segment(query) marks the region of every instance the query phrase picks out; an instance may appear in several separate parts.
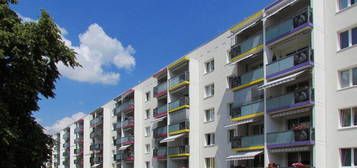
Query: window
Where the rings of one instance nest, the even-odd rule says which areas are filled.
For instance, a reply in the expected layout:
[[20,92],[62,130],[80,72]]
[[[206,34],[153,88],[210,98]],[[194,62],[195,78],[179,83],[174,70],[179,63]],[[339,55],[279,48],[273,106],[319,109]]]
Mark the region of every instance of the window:
[[149,101],[150,99],[150,92],[146,92],[145,95],[145,101]]
[[357,44],[357,27],[356,27],[354,28],[353,28],[349,30],[347,30],[343,32],[339,33],[340,47],[340,49],[343,49]]
[[348,127],[357,126],[357,107],[353,107],[355,108],[349,108],[340,110],[340,123],[341,127]]
[[215,158],[205,158],[205,160],[206,168],[215,168]]
[[150,136],[150,127],[145,127],[145,134],[146,138],[148,136]]
[[215,144],[215,134],[213,133],[208,133],[210,134],[205,134],[206,143],[205,146],[211,146]]
[[213,108],[211,109],[205,110],[205,122],[213,121],[215,117],[214,116],[214,109]]
[[214,95],[214,84],[210,84],[210,85],[205,86],[205,97],[210,97]]
[[352,148],[347,148],[345,149],[341,149],[340,155],[341,159],[341,163],[342,167],[350,167],[348,168],[355,167],[353,168],[357,167],[357,148],[351,149]]
[[207,62],[205,62],[205,73],[208,73],[214,71],[214,60],[213,59]]
[[145,119],[149,119],[150,117],[150,109],[146,109],[148,110],[145,110]]
[[341,10],[346,8],[356,3],[357,1],[355,0],[339,0],[339,9]]
[[145,163],[145,168],[150,168],[150,163],[151,162],[147,161]]
[[229,141],[233,140],[233,139],[235,136],[235,130],[234,129],[230,129],[229,131],[228,129],[228,139]]
[[340,71],[339,74],[340,88],[344,88],[348,87],[355,86],[357,85],[357,68],[352,68],[354,69],[343,70],[345,71]]
[[311,156],[310,152],[291,152],[289,153],[288,154],[288,165],[291,166],[292,164],[300,162],[301,163],[305,165],[311,165],[312,161],[311,163]]
[[235,104],[231,103],[228,103],[228,113],[231,117],[232,116],[233,110],[233,105]]
[[150,153],[150,144],[145,144],[145,153]]

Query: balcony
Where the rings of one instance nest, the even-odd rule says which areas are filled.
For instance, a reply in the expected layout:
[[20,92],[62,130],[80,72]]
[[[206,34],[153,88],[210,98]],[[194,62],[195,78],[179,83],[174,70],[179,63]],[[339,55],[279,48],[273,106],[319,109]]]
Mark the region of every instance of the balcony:
[[166,116],[167,114],[167,106],[165,103],[165,105],[158,107],[154,109],[153,110],[153,116],[156,118],[163,117],[161,116]]
[[168,132],[169,130],[169,135],[173,135],[186,132],[189,132],[189,121],[185,121],[177,124],[171,125],[169,125]]
[[189,153],[189,146],[187,145],[183,146],[171,147],[168,147],[168,151],[167,153],[169,157],[183,157],[191,155]]
[[246,87],[249,86],[253,85],[257,83],[265,81],[264,80],[264,76],[263,67],[259,68],[244,74],[239,76],[235,78],[232,78],[231,83],[232,92]]
[[133,161],[134,159],[134,153],[125,153],[123,154],[122,155],[122,159],[125,161]]
[[230,62],[233,62],[237,60],[240,60],[251,54],[256,53],[261,50],[263,49],[263,34],[261,33],[259,33],[241,42],[237,42],[239,43],[233,46],[232,47],[229,53],[230,57]]
[[103,160],[103,158],[101,157],[95,157],[91,156],[90,160],[91,164],[102,164]]
[[101,144],[93,144],[91,145],[90,146],[90,150],[102,150],[103,149],[103,145]]
[[90,121],[90,125],[93,127],[99,126],[99,125],[103,123],[103,116],[101,116],[96,118],[95,118]]
[[285,19],[286,20],[276,24],[272,26],[267,28],[266,35],[266,45],[271,45],[277,42],[292,36],[296,34],[305,30],[313,27],[312,20],[312,12],[311,8],[308,7],[303,10],[295,15],[289,18]]
[[83,160],[81,159],[76,159],[75,161],[74,159],[74,164],[78,164],[83,165]]
[[83,137],[76,137],[78,138],[74,139],[74,143],[77,144],[83,144]]
[[121,122],[116,122],[118,123],[113,124],[113,128],[116,132],[117,131],[121,129]]
[[120,114],[118,113],[126,112],[134,110],[135,106],[134,101],[135,100],[131,99],[130,100],[116,107],[115,111],[115,115]]
[[264,135],[258,135],[254,136],[250,136],[238,137],[233,137],[231,141],[231,144],[232,150],[237,151],[242,151],[253,150],[264,149]]
[[280,132],[267,133],[267,143],[268,143],[267,147],[270,148],[274,148],[293,147],[300,146],[313,145],[314,143],[314,129],[312,128],[304,128],[296,129],[292,130],[291,130]]
[[134,144],[134,137],[130,136],[131,137],[123,137],[121,138],[121,142],[123,145]]
[[165,159],[167,156],[167,147],[158,147],[160,148],[155,148],[153,151],[153,157],[157,159]]
[[120,154],[114,154],[114,160],[118,162],[119,161],[120,162],[123,158],[123,154],[119,153]]
[[313,52],[311,48],[310,47],[306,47],[298,50],[290,54],[286,57],[282,59],[267,65],[267,79],[271,79],[275,78],[304,69],[308,68],[314,65],[313,60]]
[[123,128],[126,129],[124,128],[134,127],[134,120],[126,120],[122,122],[122,128]]
[[246,104],[240,106],[232,109],[231,116],[231,121],[237,121],[249,119],[259,117],[264,115],[264,100],[259,100]]
[[63,148],[67,148],[71,146],[70,145],[69,143],[64,143],[63,146]]
[[174,90],[178,88],[180,88],[189,84],[189,72],[187,71],[185,72],[184,72],[171,78],[170,80],[169,78],[169,89],[170,91]]
[[90,134],[90,138],[100,137],[103,136],[103,132],[99,130],[95,130],[97,131],[92,131]]
[[162,137],[166,137],[167,135],[167,126],[163,126],[165,127],[159,127],[155,129],[154,128],[153,135],[156,139],[157,138]]
[[65,132],[67,133],[63,134],[63,138],[64,140],[68,140],[70,136],[70,133],[69,132]]
[[121,138],[119,137],[120,138],[116,138],[114,141],[114,145],[120,145],[121,143]]
[[177,111],[181,109],[187,108],[191,107],[189,105],[189,97],[182,97],[170,103],[169,104],[169,109],[168,109],[169,111],[167,112],[172,112]]
[[74,132],[76,133],[76,134],[84,132],[83,131],[83,126],[75,128]]
[[167,82],[166,82],[159,84],[160,85],[154,87],[154,97],[159,97],[167,94]]
[[313,89],[311,88],[306,88],[308,89],[303,89],[290,93],[280,96],[268,99],[267,98],[266,108],[267,112],[271,114],[279,112],[281,112],[298,109],[298,108],[309,107],[314,105],[313,96],[314,98]]
[[63,157],[68,157],[69,155],[69,151],[66,151],[62,153]]
[[83,154],[83,149],[81,148],[79,149],[74,149],[74,154],[78,155],[79,154]]

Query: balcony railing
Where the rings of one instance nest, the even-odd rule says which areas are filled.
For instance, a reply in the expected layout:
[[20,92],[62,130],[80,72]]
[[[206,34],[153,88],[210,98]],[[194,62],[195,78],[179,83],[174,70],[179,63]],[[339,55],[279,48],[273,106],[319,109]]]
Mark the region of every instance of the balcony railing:
[[120,145],[121,143],[121,138],[119,137],[120,138],[116,138],[114,141],[114,145]]
[[167,136],[167,126],[163,126],[165,127],[159,127],[154,129],[153,133],[154,137],[158,137]]
[[74,164],[83,164],[83,159],[75,159],[74,162]]
[[121,161],[123,158],[123,154],[119,153],[121,154],[115,154],[114,156],[114,160],[117,161]]
[[268,99],[266,105],[267,112],[279,111],[282,110],[291,108],[295,108],[301,106],[312,105],[313,99],[313,89],[311,88],[306,88],[308,89],[303,89],[290,93],[280,96]]
[[247,148],[249,151],[249,147],[262,146],[264,146],[264,135],[257,135],[255,136],[251,136],[237,137],[233,137],[231,140],[232,149],[233,148]]
[[167,156],[167,147],[158,147],[160,148],[155,148],[153,151],[153,155],[154,157]]
[[68,143],[64,143],[63,146],[63,148],[67,148],[71,145]]
[[93,126],[97,126],[103,123],[103,117],[101,116],[96,118],[95,118],[90,121],[90,125]]
[[64,141],[65,140],[68,140],[70,136],[69,132],[66,132],[63,136]]
[[187,145],[183,146],[169,147],[168,146],[168,151],[167,153],[169,156],[172,155],[170,156],[183,154],[187,154],[191,153],[189,151],[189,146]]
[[154,96],[156,97],[161,95],[161,94],[166,92],[167,90],[167,82],[164,82],[160,84],[159,85],[154,87]]
[[83,132],[83,126],[75,128],[74,132],[76,133],[80,133]]
[[241,75],[242,76],[235,77],[237,78],[232,78],[231,83],[231,87],[234,88],[244,85],[246,85],[250,83],[263,78],[264,76],[263,68],[261,67],[259,68],[254,70]]
[[64,152],[61,154],[65,157],[69,156],[69,152],[67,151],[65,152]]
[[134,142],[134,137],[130,136],[131,137],[122,137],[121,139],[121,143],[124,144],[129,144]]
[[74,154],[79,154],[83,152],[83,149],[81,148],[79,149],[74,149]]
[[170,89],[175,86],[181,83],[181,82],[188,81],[189,81],[189,72],[187,71],[185,72],[173,77],[174,78],[169,79],[169,87]]
[[74,143],[77,144],[83,143],[83,137],[76,137],[78,138],[74,139]]
[[286,20],[267,28],[266,35],[266,43],[268,44],[286,35],[294,32],[302,28],[302,26],[308,23],[312,23],[312,12],[311,8],[306,8],[297,14],[292,17],[286,19]]
[[123,112],[121,111],[125,111],[131,107],[135,106],[134,105],[134,101],[135,100],[131,99],[130,100],[122,104],[118,107],[118,111]]
[[267,139],[268,147],[285,147],[290,146],[307,145],[311,145],[314,140],[314,129],[312,128],[304,128],[300,129],[297,129],[279,132],[268,133],[267,135]]
[[113,129],[116,130],[120,130],[121,128],[121,122],[116,122],[118,123],[113,124]]
[[170,103],[169,104],[169,112],[171,111],[175,111],[175,109],[176,109],[183,106],[188,105],[189,105],[189,97],[182,97]]
[[237,118],[244,116],[246,116],[257,113],[264,112],[264,100],[259,100],[251,103],[242,105],[238,107],[232,109],[231,115],[232,119]]
[[134,159],[134,153],[126,153],[122,154],[122,159],[125,160],[129,160],[130,161]]
[[167,112],[167,105],[165,105],[167,104],[163,105],[154,109],[153,111],[153,115],[154,117],[158,117],[162,115],[160,114],[163,114]]
[[233,46],[232,46],[231,50],[229,54],[230,54],[230,58],[231,60],[237,58],[243,54],[248,52],[262,45],[263,43],[263,37],[262,33],[260,33],[258,34],[253,36]]
[[103,136],[103,132],[98,130],[94,130],[96,131],[92,131],[90,134],[91,139],[92,138],[96,137]]
[[90,146],[90,150],[100,150],[104,147],[103,146],[102,144],[93,144],[91,145]]
[[310,63],[313,59],[313,52],[310,47],[306,47],[289,54],[289,56],[285,58],[272,63],[268,65],[267,66],[267,78],[269,78],[283,74],[290,71],[293,71],[300,68],[304,67],[305,64],[308,64],[305,66],[310,66]]
[[188,130],[189,128],[189,121],[185,121],[177,124],[171,125],[170,124],[168,129],[170,134],[179,133],[181,132],[179,131]]
[[126,120],[122,122],[122,127],[125,128],[132,126],[134,126],[134,120]]

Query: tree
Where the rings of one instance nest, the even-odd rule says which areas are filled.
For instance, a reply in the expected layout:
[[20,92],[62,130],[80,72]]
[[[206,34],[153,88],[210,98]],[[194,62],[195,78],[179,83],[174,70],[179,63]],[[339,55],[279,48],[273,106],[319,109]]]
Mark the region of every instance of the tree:
[[20,19],[15,12],[10,9],[9,4],[17,3],[17,0],[0,0],[0,159],[0,168],[36,168],[43,167],[45,162],[50,159],[53,142],[52,138],[44,133],[43,128],[37,123],[32,115],[34,112],[39,110],[38,102],[41,95],[46,98],[53,98],[55,95],[54,91],[56,82],[60,75],[58,70],[56,64],[61,63],[72,68],[80,66],[76,59],[76,54],[73,50],[66,46],[61,38],[60,31],[49,15],[42,9],[41,16],[37,22],[22,23]]

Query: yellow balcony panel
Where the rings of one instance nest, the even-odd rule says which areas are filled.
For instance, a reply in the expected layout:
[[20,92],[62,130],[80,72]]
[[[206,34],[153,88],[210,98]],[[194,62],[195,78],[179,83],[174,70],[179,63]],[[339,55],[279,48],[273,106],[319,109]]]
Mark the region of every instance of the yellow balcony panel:
[[189,85],[190,82],[188,81],[184,81],[180,83],[169,88],[169,91],[171,91],[186,85]]
[[258,146],[254,146],[248,147],[234,148],[231,150],[236,151],[244,151],[255,150],[264,149],[264,146],[262,145]]
[[176,66],[186,61],[189,61],[189,57],[185,56],[183,57],[171,64],[166,68],[171,69]]
[[173,157],[181,157],[190,156],[190,154],[188,153],[184,153],[180,154],[173,154],[168,156],[172,158]]
[[264,16],[263,15],[263,10],[261,10],[254,14],[249,17],[236,25],[231,28],[230,29],[231,32],[236,32],[236,31],[244,26],[245,26],[252,22],[260,17]]
[[234,121],[232,122],[237,121],[248,119],[257,117],[265,115],[264,114],[264,112],[260,112],[252,114],[239,117],[235,118],[232,118],[231,121]]
[[187,129],[183,129],[181,130],[170,132],[169,133],[170,137],[172,135],[174,135],[182,133],[188,132],[191,130]]
[[190,105],[184,105],[170,110],[168,111],[169,113],[172,112],[180,110],[186,108],[190,108]]
[[241,85],[231,89],[233,90],[231,91],[236,91],[249,86],[259,83],[264,81],[264,78],[259,78],[261,79],[258,79],[254,81]]
[[260,51],[264,48],[263,44],[261,45],[260,45],[247,51],[243,53],[238,56],[235,57],[231,59],[230,60],[231,63],[237,61],[239,59],[241,59],[251,54],[252,54],[256,53]]

